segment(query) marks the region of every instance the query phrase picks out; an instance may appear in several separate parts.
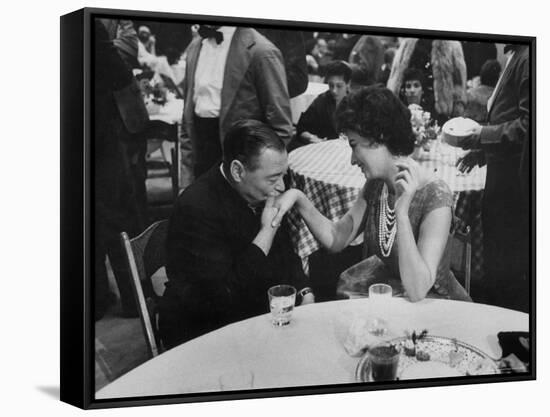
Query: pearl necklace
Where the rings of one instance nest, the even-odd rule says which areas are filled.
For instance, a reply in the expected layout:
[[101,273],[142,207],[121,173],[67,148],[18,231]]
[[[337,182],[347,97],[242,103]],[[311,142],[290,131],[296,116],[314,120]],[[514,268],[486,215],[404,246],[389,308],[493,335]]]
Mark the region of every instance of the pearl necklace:
[[388,200],[388,192],[387,185],[384,183],[380,199],[379,218],[379,230],[378,234],[379,246],[382,254],[385,258],[389,256],[396,236],[396,221],[395,210],[389,207]]

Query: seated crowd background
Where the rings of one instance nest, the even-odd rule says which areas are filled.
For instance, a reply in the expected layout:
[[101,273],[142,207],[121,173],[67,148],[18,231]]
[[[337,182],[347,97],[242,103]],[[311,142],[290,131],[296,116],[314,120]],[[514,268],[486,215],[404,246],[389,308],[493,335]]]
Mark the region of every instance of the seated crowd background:
[[[469,301],[470,297],[449,273],[446,247],[452,216],[452,196],[446,184],[425,176],[410,157],[414,144],[407,105],[418,104],[440,124],[456,116],[469,116],[483,125],[464,145],[473,151],[460,163],[463,170],[487,163],[487,180],[483,210],[486,276],[473,300],[528,310],[528,251],[527,240],[529,128],[529,75],[527,47],[511,46],[499,64],[496,44],[364,35],[151,22],[96,21],[96,77],[102,77],[96,88],[96,104],[104,107],[96,114],[96,319],[100,319],[112,301],[106,281],[105,254],[109,258],[120,292],[124,316],[137,315],[117,237],[124,230],[134,237],[148,225],[143,169],[144,155],[137,115],[144,117],[143,96],[147,89],[170,90],[184,101],[181,134],[182,160],[191,174],[175,203],[170,221],[168,241],[167,288],[161,302],[161,333],[168,347],[236,320],[268,311],[265,296],[268,286],[288,281],[303,291],[303,302],[335,299],[339,274],[366,259],[360,248],[344,248],[361,231],[365,230],[369,258],[376,254],[391,272],[391,282],[413,301],[432,295]],[[288,152],[297,147],[337,138],[344,133],[348,138],[355,160],[369,179],[353,209],[334,225],[321,216],[305,197],[284,189]],[[311,257],[310,277],[305,275],[288,239],[288,230],[280,217],[294,204],[324,249]],[[309,82],[325,82],[329,89],[318,96],[293,125],[291,115],[291,99],[305,92]],[[397,244],[378,248],[380,203],[398,218],[384,236]],[[117,92],[131,85],[136,96],[122,100]],[[498,78],[506,64],[512,76]],[[342,253],[327,258],[324,254],[336,248]]]

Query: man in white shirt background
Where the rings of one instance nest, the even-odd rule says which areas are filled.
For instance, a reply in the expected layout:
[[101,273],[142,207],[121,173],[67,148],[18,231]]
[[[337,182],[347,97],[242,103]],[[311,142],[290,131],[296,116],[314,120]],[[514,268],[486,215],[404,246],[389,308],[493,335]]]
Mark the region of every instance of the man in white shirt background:
[[[201,36],[193,40],[187,51],[186,78],[184,85],[185,104],[183,122],[188,138],[184,138],[182,145],[183,152],[192,152],[195,178],[199,176],[220,161],[223,139],[227,130],[234,122],[244,119],[260,120],[270,126],[287,145],[290,140],[292,132],[291,111],[283,59],[280,51],[269,41],[254,29],[220,26],[201,25],[198,32]],[[184,155],[183,164],[190,160]]]

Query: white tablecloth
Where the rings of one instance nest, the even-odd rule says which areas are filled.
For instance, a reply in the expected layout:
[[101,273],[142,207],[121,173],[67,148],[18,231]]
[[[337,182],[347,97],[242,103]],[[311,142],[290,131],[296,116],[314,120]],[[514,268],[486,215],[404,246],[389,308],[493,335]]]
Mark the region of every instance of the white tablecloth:
[[[359,189],[364,185],[365,179],[359,168],[351,165],[351,149],[346,140],[340,139],[335,139],[298,148],[289,154],[289,168],[295,173],[324,183]],[[483,190],[485,185],[486,167],[476,167],[467,175],[460,174],[456,166],[456,162],[460,156],[464,155],[465,151],[439,142],[431,151],[413,155],[420,165],[432,171],[436,177],[443,179],[449,186],[453,192]]]
[[[291,152],[289,156],[289,163],[291,186],[302,190],[321,213],[331,220],[336,220],[340,218],[351,208],[366,180],[360,169],[356,166],[351,165],[351,149],[347,141],[343,139],[335,139],[298,148]],[[466,152],[439,142],[428,152],[423,151],[413,156],[421,165],[433,172],[436,177],[444,180],[453,192],[483,190],[485,185],[486,167],[481,168],[476,167],[467,175],[461,175],[456,167],[456,160]],[[304,270],[308,272],[308,257],[320,247],[297,211],[292,209],[288,217],[291,229],[291,237],[296,253],[302,258]],[[361,243],[359,238],[354,244]]]
[[[348,356],[343,346],[347,330],[355,317],[367,315],[369,299],[357,299],[322,303],[297,307],[294,312],[292,324],[278,329],[272,326],[267,314],[230,325],[183,344],[141,365],[95,393],[97,399],[220,391],[220,376],[246,373],[252,375],[252,389],[354,383],[354,371],[360,358]],[[529,316],[523,313],[481,304],[444,300],[426,299],[415,304],[401,298],[390,299],[389,320],[391,333],[400,337],[406,331],[427,329],[431,335],[452,337],[481,349],[495,359],[500,357],[501,351],[497,339],[498,331],[529,331]]]
[[165,104],[161,106],[151,101],[147,101],[146,104],[147,111],[148,111],[150,120],[159,120],[164,122],[170,124],[180,123],[183,116],[183,112],[184,102],[182,99],[170,98]]

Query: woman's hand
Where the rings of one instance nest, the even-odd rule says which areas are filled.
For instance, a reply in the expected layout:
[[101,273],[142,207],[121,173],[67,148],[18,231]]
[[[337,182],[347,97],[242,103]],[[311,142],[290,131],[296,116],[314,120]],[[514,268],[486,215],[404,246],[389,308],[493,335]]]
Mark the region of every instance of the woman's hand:
[[275,200],[275,196],[270,196],[266,201],[262,212],[261,219],[261,228],[265,229],[269,229],[278,227],[274,225],[274,220],[280,209],[274,205]]
[[300,191],[295,189],[290,189],[276,197],[273,206],[278,210],[272,221],[272,227],[278,227],[280,224],[284,215],[293,207],[300,195]]
[[395,163],[399,171],[395,177],[394,181],[396,190],[396,197],[395,208],[396,214],[408,215],[409,207],[413,197],[420,184],[421,173],[419,164],[415,161],[409,158]]

